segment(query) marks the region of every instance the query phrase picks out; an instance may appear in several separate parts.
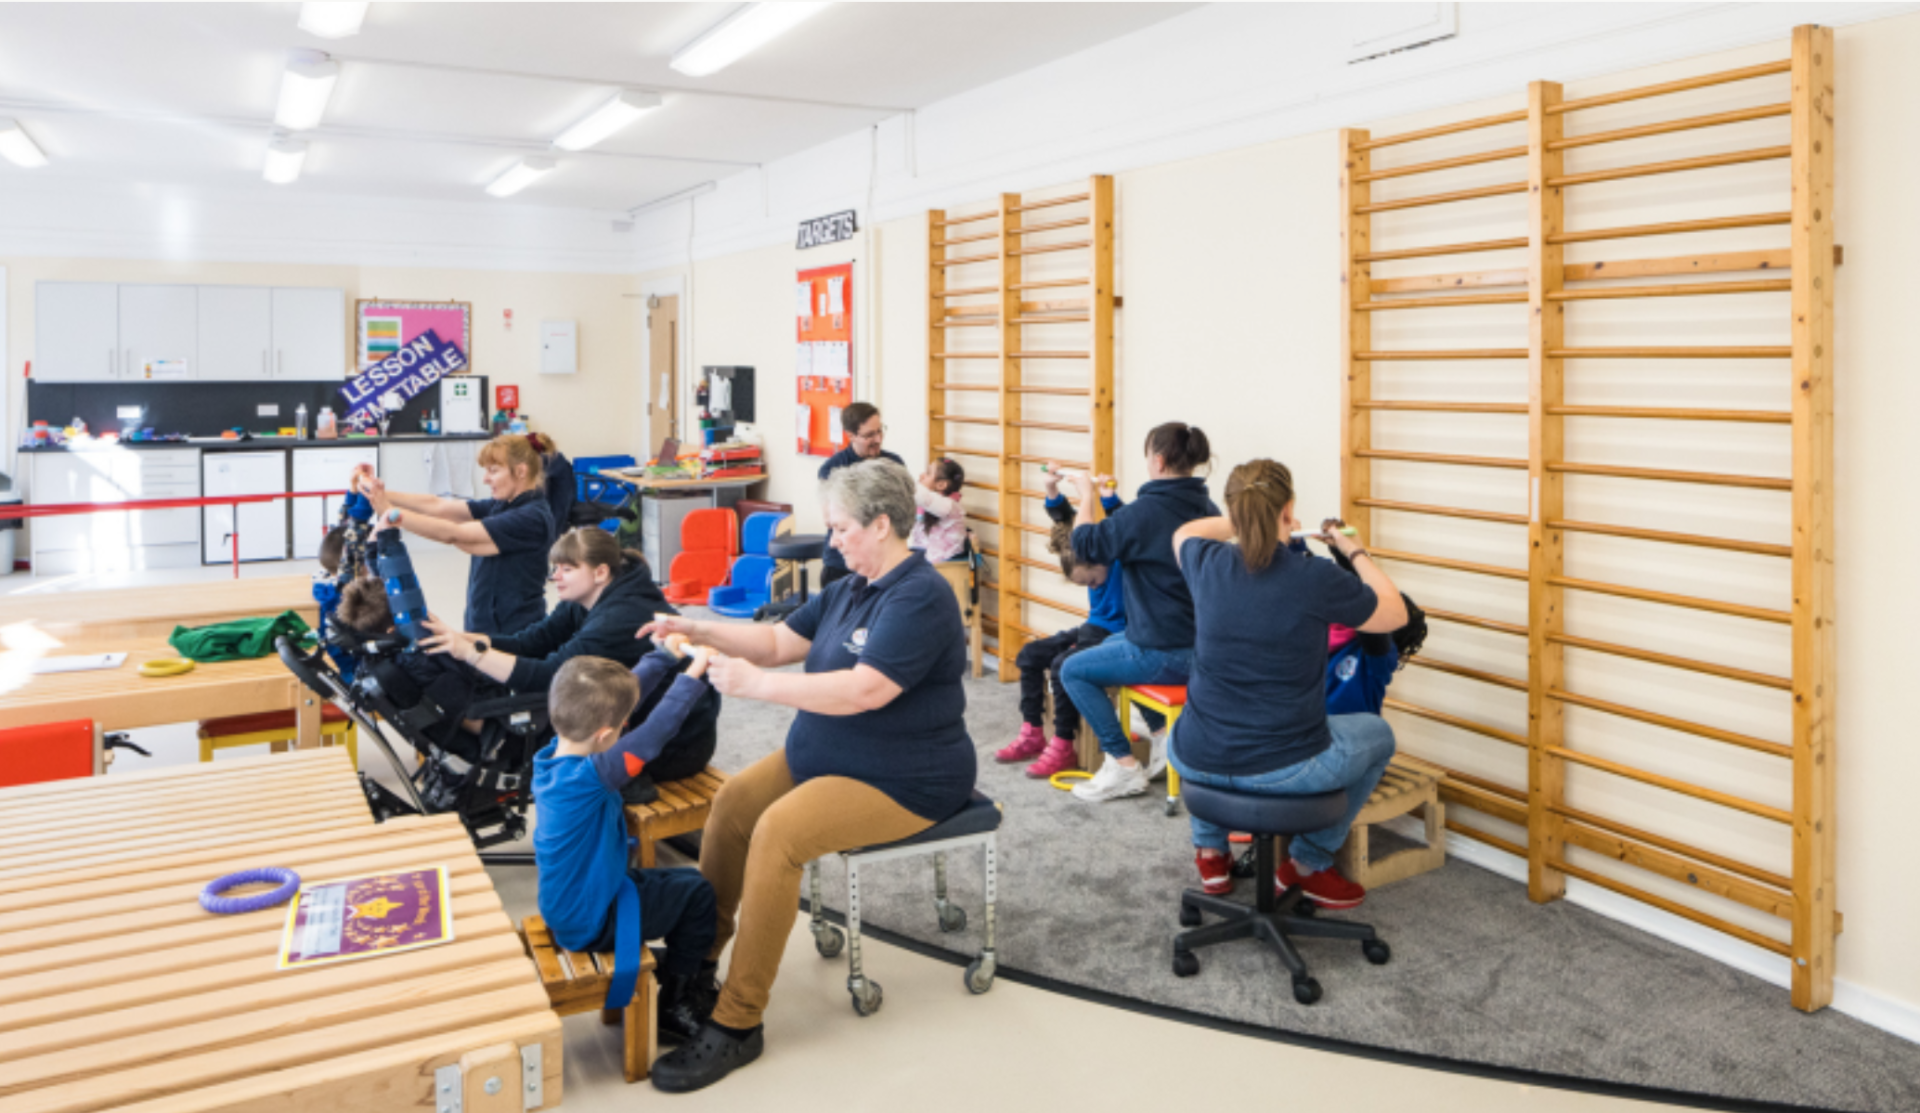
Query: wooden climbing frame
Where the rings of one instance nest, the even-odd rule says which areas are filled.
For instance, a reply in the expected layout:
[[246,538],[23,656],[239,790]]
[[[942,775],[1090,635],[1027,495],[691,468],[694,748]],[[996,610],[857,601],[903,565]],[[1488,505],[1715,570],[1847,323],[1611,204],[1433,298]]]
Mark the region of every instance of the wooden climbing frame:
[[[1531,84],[1525,109],[1389,136],[1343,131],[1343,514],[1372,541],[1377,513],[1526,527],[1527,551],[1499,564],[1372,546],[1385,563],[1427,566],[1527,585],[1527,625],[1474,616],[1437,597],[1427,613],[1444,627],[1416,664],[1425,670],[1526,694],[1529,727],[1525,735],[1395,698],[1388,708],[1526,751],[1525,786],[1447,770],[1442,798],[1525,830],[1525,846],[1450,818],[1447,827],[1526,859],[1533,900],[1557,899],[1570,876],[1643,902],[1790,959],[1792,1004],[1810,1012],[1831,1003],[1838,918],[1834,882],[1833,448],[1832,437],[1834,56],[1830,28],[1796,28],[1787,59],[1571,101],[1554,82]],[[1569,418],[1763,424],[1789,427],[1792,475],[1784,478],[1585,463],[1568,457]],[[1791,545],[1572,519],[1567,508],[1568,476],[1784,492],[1791,498]],[[1580,693],[1567,675],[1567,648],[1786,692],[1791,698],[1791,741],[1783,744]],[[1736,294],[1789,293],[1792,343],[1784,346],[1577,347],[1567,339],[1569,306],[1584,302],[1700,296],[1703,320]],[[1572,576],[1565,560],[1569,537],[1597,536],[1790,560],[1790,605],[1773,609]],[[1781,874],[1567,804],[1565,782],[1570,764],[1790,826],[1792,873]],[[1791,782],[1791,808],[1778,807],[1582,751],[1567,737],[1567,706],[1773,756]],[[1793,377],[1790,411],[1568,404],[1568,363],[1596,377],[1630,359],[1754,359]],[[1716,179],[1691,173],[1758,162],[1782,164],[1792,180],[1790,209],[1648,225],[1601,227],[1604,210],[1573,231],[1566,220],[1569,191],[1592,183],[1652,177],[1651,189],[1679,181],[1697,199]],[[1373,365],[1386,360],[1524,360],[1529,388],[1525,402],[1376,399]],[[1527,305],[1527,340],[1414,351],[1375,348],[1374,321],[1394,310],[1496,304]],[[1562,165],[1569,149],[1789,116],[1791,143],[1571,174]],[[1399,411],[1433,416],[1506,415],[1528,421],[1527,457],[1397,451],[1377,444],[1374,414]],[[1524,194],[1524,235],[1384,250],[1374,239],[1374,214]],[[1528,514],[1507,513],[1379,498],[1373,461],[1445,466],[1526,478]],[[1562,130],[1568,118],[1583,110],[1787,74],[1790,91],[1783,102],[1574,136]],[[1692,612],[1791,628],[1791,675],[1771,675],[1644,648],[1669,642]],[[1788,248],[1569,264],[1567,245],[1768,227],[1786,228]],[[1567,860],[1571,846],[1779,917],[1788,923],[1788,942]],[[1639,647],[1582,635],[1566,619],[1568,597],[1592,593],[1660,605],[1660,625],[1639,632]],[[1529,667],[1524,679],[1448,661],[1448,626],[1467,626],[1525,639]],[[1375,169],[1372,154],[1383,148],[1523,123],[1525,144]],[[1371,183],[1495,162],[1524,163],[1524,175],[1491,186],[1375,199]],[[1375,278],[1377,263],[1525,250],[1525,268]],[[1671,284],[1643,280],[1704,273],[1739,277]],[[1421,239],[1431,242],[1438,217],[1428,217]],[[1642,280],[1596,287],[1598,278]]]

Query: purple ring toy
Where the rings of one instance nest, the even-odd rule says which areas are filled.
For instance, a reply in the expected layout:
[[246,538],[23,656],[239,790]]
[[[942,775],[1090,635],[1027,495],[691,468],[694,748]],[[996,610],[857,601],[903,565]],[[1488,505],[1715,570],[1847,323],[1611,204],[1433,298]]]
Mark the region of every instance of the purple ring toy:
[[[199,902],[206,911],[216,914],[238,914],[262,910],[283,903],[297,892],[301,883],[299,876],[292,870],[275,867],[264,867],[241,871],[224,876],[208,884],[199,895]],[[223,891],[243,885],[264,882],[278,882],[279,886],[272,891],[240,897],[225,897],[218,895]]]

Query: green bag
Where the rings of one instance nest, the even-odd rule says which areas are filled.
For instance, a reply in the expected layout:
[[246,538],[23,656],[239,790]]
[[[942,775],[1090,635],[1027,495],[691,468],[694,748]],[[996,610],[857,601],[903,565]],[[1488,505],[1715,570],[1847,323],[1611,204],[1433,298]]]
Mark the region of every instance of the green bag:
[[257,658],[275,653],[274,640],[282,634],[304,640],[312,630],[295,611],[289,610],[277,616],[252,618],[194,628],[178,626],[169,638],[169,644],[184,657],[204,663]]

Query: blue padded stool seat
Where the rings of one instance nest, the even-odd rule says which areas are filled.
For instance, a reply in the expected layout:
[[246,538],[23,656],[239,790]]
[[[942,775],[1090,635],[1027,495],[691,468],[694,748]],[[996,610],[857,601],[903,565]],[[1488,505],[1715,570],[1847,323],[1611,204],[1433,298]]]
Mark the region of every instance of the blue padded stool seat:
[[768,545],[774,536],[780,522],[788,516],[785,512],[763,511],[748,515],[741,525],[741,552],[745,554],[768,555]]
[[710,589],[707,604],[710,609],[725,616],[739,618],[751,618],[768,603],[776,564],[772,558],[764,555],[744,555],[735,558],[730,570],[730,584]]
[[[1295,1000],[1309,1006],[1322,996],[1321,984],[1310,975],[1290,936],[1358,940],[1368,961],[1379,966],[1390,960],[1391,950],[1370,925],[1318,918],[1315,907],[1298,886],[1277,893],[1277,843],[1281,837],[1305,834],[1332,826],[1344,816],[1349,801],[1345,790],[1302,796],[1269,796],[1237,792],[1182,779],[1181,798],[1192,816],[1231,830],[1254,834],[1256,897],[1253,907],[1189,888],[1181,896],[1180,924],[1189,929],[1174,936],[1172,962],[1175,975],[1188,978],[1200,972],[1196,949],[1239,939],[1256,938],[1275,952],[1291,975]],[[1219,922],[1203,925],[1203,913],[1219,916]]]
[[881,984],[864,975],[861,952],[861,864],[891,859],[933,855],[935,882],[934,905],[942,932],[964,931],[968,920],[964,909],[948,900],[946,857],[948,851],[978,845],[983,852],[985,911],[984,945],[962,975],[968,991],[977,995],[991,990],[997,967],[995,948],[997,864],[997,832],[1002,820],[1002,807],[976,789],[967,803],[953,815],[912,836],[891,842],[846,850],[839,855],[847,865],[848,899],[845,931],[826,921],[821,896],[818,860],[808,864],[810,927],[819,953],[828,959],[838,956],[844,947],[849,953],[848,989],[857,1015],[870,1016],[882,1006]]

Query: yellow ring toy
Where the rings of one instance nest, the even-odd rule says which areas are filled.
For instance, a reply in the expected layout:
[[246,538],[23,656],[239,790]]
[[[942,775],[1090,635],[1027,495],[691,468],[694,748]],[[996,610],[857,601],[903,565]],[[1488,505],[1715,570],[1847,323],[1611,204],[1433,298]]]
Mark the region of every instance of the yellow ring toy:
[[1071,791],[1072,785],[1066,781],[1091,779],[1093,774],[1079,770],[1066,770],[1050,775],[1048,782],[1052,787],[1064,791]]
[[195,662],[191,659],[175,657],[151,660],[139,666],[139,674],[144,677],[157,678],[181,675],[191,671],[195,668]]

